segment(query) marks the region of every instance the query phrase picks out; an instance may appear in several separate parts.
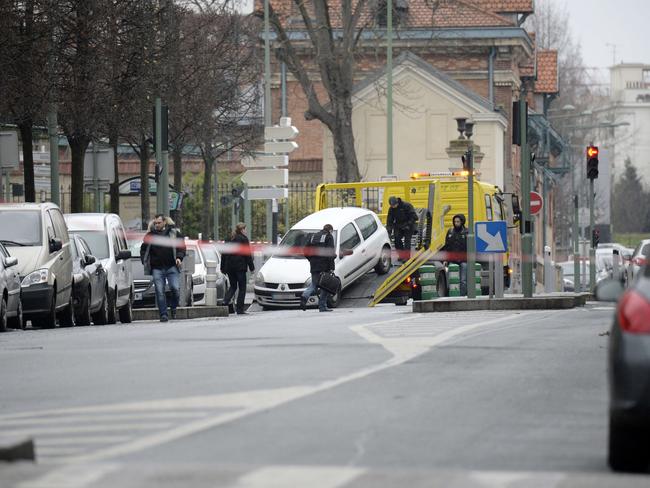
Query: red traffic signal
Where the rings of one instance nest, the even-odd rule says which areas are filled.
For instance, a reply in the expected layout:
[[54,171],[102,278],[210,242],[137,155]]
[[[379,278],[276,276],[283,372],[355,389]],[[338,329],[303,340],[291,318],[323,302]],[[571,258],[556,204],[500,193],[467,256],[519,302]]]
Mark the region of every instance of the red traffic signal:
[[589,145],[586,150],[587,160],[587,178],[591,180],[597,179],[599,174],[598,167],[599,159],[598,161],[599,150],[597,146]]
[[588,158],[597,158],[599,154],[599,150],[597,146],[588,146],[586,151]]

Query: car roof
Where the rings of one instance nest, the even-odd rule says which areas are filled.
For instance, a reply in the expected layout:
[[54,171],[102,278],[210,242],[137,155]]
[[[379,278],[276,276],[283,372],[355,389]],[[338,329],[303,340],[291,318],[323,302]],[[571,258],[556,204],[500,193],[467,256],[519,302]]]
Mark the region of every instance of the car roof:
[[77,213],[73,214],[64,214],[64,218],[70,231],[81,230],[93,230],[102,231],[105,227],[105,223],[109,220],[119,219],[119,216],[115,214],[91,213]]
[[27,203],[4,203],[0,204],[0,210],[40,210],[46,208],[60,208],[52,202],[37,203],[29,202]]
[[338,207],[336,208],[327,208],[311,214],[301,220],[292,227],[296,229],[315,229],[320,230],[326,224],[330,224],[335,230],[339,230],[351,221],[359,217],[374,213],[367,209],[356,207]]

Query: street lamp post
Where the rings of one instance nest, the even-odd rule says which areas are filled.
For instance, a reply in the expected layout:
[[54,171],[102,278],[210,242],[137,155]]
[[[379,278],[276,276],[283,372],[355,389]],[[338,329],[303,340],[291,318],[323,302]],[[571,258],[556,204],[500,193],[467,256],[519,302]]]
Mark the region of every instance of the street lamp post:
[[473,193],[474,177],[473,154],[473,144],[472,139],[474,122],[468,121],[463,117],[456,118],[460,139],[463,139],[463,133],[467,138],[466,167],[468,174],[468,223],[467,246],[467,268],[466,272],[467,298],[476,298],[475,274],[476,252],[476,244],[474,230],[474,197]]

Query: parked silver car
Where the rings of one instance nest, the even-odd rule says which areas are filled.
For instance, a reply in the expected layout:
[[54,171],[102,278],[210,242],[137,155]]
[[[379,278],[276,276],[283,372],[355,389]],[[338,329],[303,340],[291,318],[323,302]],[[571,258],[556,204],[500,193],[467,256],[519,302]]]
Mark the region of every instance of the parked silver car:
[[0,306],[0,332],[6,331],[7,327],[14,328],[24,328],[24,324],[21,299],[20,296],[20,277],[16,267],[18,262],[17,258],[10,256],[4,245],[0,243],[0,295],[2,299]]

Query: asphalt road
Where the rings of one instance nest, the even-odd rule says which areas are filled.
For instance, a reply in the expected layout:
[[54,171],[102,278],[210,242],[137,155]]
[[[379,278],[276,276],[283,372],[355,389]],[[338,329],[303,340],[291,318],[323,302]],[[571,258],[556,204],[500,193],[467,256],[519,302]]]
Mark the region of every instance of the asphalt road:
[[606,466],[607,415],[606,362],[607,333],[613,307],[593,305],[571,311],[413,314],[407,307],[346,308],[327,314],[310,311],[260,312],[222,319],[11,332],[0,336],[0,437],[30,436],[35,440],[38,463],[0,464],[0,486],[45,487],[216,486],[239,487],[292,486],[324,487],[439,486],[449,487],[648,486],[648,477],[611,475]]

